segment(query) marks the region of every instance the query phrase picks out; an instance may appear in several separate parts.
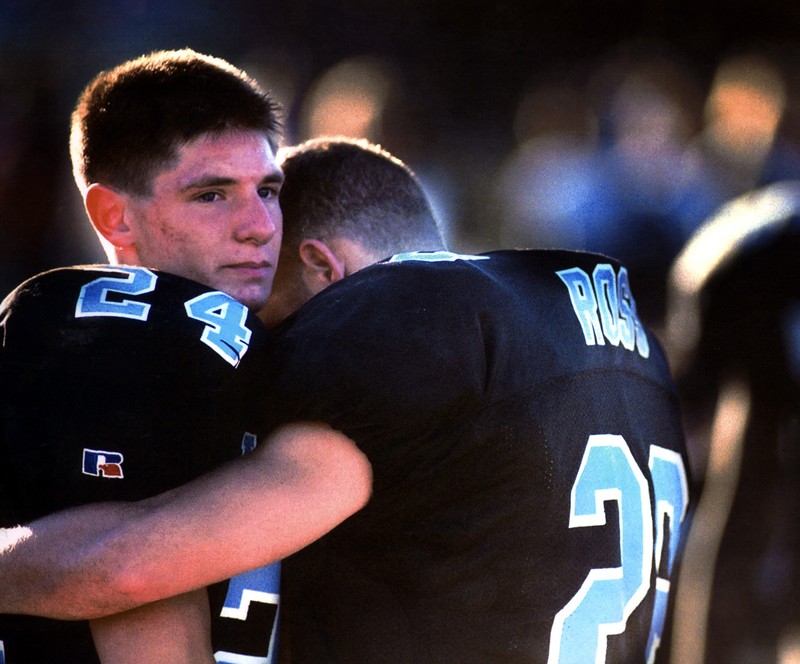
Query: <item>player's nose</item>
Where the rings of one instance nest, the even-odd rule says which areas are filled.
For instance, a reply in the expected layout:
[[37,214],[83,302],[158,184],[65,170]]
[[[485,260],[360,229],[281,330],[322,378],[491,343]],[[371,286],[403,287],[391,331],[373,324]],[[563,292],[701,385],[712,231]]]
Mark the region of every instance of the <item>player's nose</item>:
[[282,220],[281,211],[276,199],[264,199],[256,195],[247,201],[236,229],[236,239],[243,242],[250,242],[260,245],[267,244],[280,232]]

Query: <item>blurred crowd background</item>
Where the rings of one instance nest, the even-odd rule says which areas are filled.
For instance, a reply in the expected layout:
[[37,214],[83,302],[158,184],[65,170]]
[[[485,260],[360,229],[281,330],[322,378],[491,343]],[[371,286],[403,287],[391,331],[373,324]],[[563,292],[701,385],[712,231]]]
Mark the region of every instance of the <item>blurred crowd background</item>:
[[424,181],[454,247],[470,251],[513,246],[561,246],[594,249],[627,261],[646,318],[655,325],[661,321],[664,270],[694,228],[723,202],[756,185],[800,175],[800,48],[800,5],[774,0],[713,4],[656,0],[595,2],[576,0],[544,4],[520,0],[479,2],[416,0],[382,3],[370,0],[226,1],[86,0],[80,1],[0,0],[0,291],[6,292],[23,278],[52,266],[101,259],[71,181],[67,150],[68,113],[82,87],[99,70],[153,49],[187,46],[227,58],[259,79],[284,104],[288,143],[323,134],[366,135],[408,162]]
[[[298,0],[280,3],[267,0],[53,0],[0,0],[0,294],[41,270],[69,264],[104,261],[71,176],[67,146],[69,115],[80,90],[98,71],[152,50],[186,46],[227,59],[256,77],[283,104],[287,144],[322,135],[359,136],[381,144],[409,164],[422,179],[454,250],[473,252],[509,247],[567,247],[605,252],[626,262],[642,318],[667,340],[667,271],[699,225],[736,197],[775,182],[800,180],[800,3],[790,0],[732,0],[722,3],[652,0],[567,0],[541,4],[531,0],[394,0]],[[759,508],[743,523],[758,551],[742,549],[747,534],[722,544],[721,551],[745,552],[730,564],[727,591],[731,610],[710,619],[720,643],[739,641],[719,660],[729,664],[800,660],[800,533],[793,535],[800,497],[800,405],[794,391],[800,380],[786,378],[792,405],[762,417],[788,431],[777,447],[771,439],[750,444],[742,462],[743,437],[714,449],[709,441],[715,394],[702,385],[708,400],[687,398],[691,457],[697,490],[722,467],[727,504],[708,507],[710,523],[723,528],[742,466],[756,468],[751,456],[762,451],[771,466],[752,476],[748,503]],[[699,591],[677,605],[686,626],[679,634],[676,664],[700,663],[712,570],[722,534],[696,528],[700,541],[690,588]],[[792,197],[767,215],[798,215],[800,193]],[[726,422],[747,421],[748,405],[737,405]],[[770,485],[776,497],[762,510],[759,495]],[[777,660],[780,639],[790,644]],[[684,320],[672,325],[685,338]],[[753,610],[736,614],[739,604]]]

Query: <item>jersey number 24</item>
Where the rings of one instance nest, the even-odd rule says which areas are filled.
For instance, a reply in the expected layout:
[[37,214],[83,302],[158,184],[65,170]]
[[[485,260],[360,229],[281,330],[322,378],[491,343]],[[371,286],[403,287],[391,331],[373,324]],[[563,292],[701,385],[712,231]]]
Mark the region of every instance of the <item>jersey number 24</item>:
[[[85,284],[81,289],[75,312],[76,318],[96,316],[124,318],[146,322],[150,314],[151,304],[127,297],[141,295],[155,291],[158,276],[147,268],[120,266],[106,269],[116,273],[122,273],[127,276],[104,276]],[[209,291],[187,301],[184,305],[186,317],[205,323],[200,340],[234,367],[238,365],[248,348],[252,332],[245,324],[248,312],[244,305],[228,295],[219,291]],[[124,297],[109,298],[111,293]]]

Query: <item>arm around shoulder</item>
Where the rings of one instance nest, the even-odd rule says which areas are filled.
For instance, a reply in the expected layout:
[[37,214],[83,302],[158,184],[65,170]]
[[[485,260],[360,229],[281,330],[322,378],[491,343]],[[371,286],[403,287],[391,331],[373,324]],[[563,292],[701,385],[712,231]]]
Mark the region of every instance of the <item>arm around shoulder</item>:
[[193,590],[286,557],[319,538],[366,505],[371,494],[372,476],[370,463],[351,439],[321,423],[295,423],[277,429],[252,452],[182,487],[139,503],[88,506],[53,515],[32,523],[0,559],[0,576],[4,589],[11,587],[10,596],[0,600],[0,611],[71,619],[96,618]]

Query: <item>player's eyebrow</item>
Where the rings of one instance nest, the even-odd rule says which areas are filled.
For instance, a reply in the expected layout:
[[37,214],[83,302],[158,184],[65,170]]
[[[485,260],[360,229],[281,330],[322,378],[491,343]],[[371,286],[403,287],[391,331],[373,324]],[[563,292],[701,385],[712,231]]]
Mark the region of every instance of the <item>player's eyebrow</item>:
[[282,184],[285,179],[285,174],[281,171],[275,171],[266,176],[262,179],[261,184]]
[[[179,192],[184,193],[192,190],[213,187],[218,187],[236,185],[239,181],[234,178],[227,177],[209,174],[205,174],[192,179],[179,188]],[[260,186],[271,184],[282,184],[285,178],[281,171],[275,171],[265,176],[259,183]]]
[[236,179],[210,175],[204,175],[192,179],[180,187],[180,192],[187,192],[196,189],[209,187],[228,186],[236,183]]

